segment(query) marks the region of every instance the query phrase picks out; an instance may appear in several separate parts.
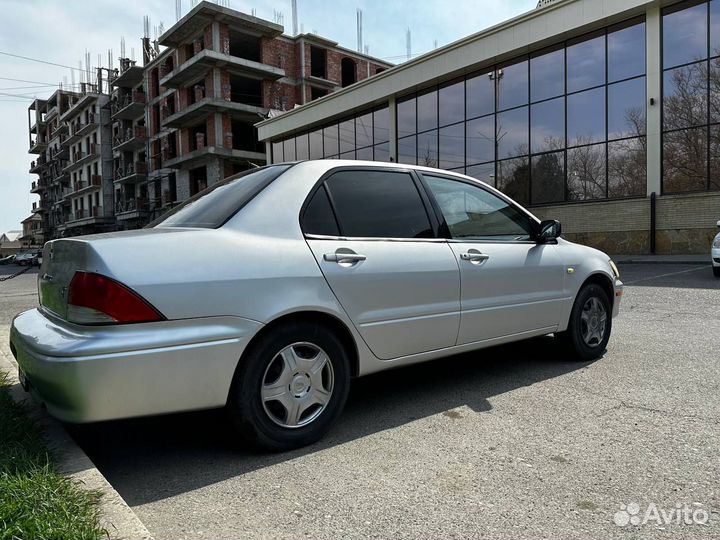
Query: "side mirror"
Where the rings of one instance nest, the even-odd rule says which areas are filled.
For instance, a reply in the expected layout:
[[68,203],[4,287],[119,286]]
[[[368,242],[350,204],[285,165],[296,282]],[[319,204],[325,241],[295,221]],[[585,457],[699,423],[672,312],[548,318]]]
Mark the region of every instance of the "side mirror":
[[543,243],[554,240],[561,236],[562,232],[561,222],[554,220],[543,220],[540,224],[537,236],[537,242]]

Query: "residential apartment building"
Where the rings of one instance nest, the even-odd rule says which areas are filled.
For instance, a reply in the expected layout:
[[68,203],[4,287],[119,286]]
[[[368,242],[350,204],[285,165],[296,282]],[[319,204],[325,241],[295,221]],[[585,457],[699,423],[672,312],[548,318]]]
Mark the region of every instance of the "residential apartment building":
[[29,107],[30,152],[39,154],[30,171],[41,176],[32,189],[42,197],[32,210],[42,215],[45,239],[103,231],[141,227],[173,206],[234,173],[266,163],[266,146],[257,139],[256,122],[322,97],[388,69],[392,64],[341,47],[335,42],[313,34],[283,35],[283,26],[203,0],[151,45],[147,37],[143,41],[143,67],[126,58],[120,58],[120,69],[111,71],[105,82],[99,70],[96,84],[85,84],[80,92],[57,91],[48,101],[38,100]]

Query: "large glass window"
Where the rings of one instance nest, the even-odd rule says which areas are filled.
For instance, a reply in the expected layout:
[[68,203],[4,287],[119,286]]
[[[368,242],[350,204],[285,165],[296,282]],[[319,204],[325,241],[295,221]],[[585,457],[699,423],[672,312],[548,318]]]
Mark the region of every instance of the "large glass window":
[[550,52],[531,58],[530,63],[531,89],[531,97],[532,101],[539,101],[559,96],[565,94],[565,51],[562,47],[561,49]]
[[[462,171],[497,187],[524,204],[544,204],[621,197],[643,197],[646,193],[646,117],[648,98],[646,94],[646,26],[643,19],[637,17],[497,65],[487,66],[465,77],[425,88],[397,99],[395,115],[386,107],[361,113],[323,131],[323,154],[328,157],[389,160],[392,153],[398,162]],[[706,127],[704,146],[710,154],[719,146],[708,129],[720,119],[720,0],[711,0],[711,7],[704,3],[706,25],[709,20],[713,30],[706,29],[704,35],[719,46],[709,53],[707,43],[702,61],[665,66],[663,110],[664,133]],[[715,187],[720,179],[720,160],[706,155],[706,184]],[[391,115],[395,117],[397,141],[389,141]],[[294,148],[275,153],[287,160],[294,155]],[[675,7],[664,16],[673,17],[682,10]],[[671,138],[677,155],[680,136]],[[681,6],[696,9],[697,2]],[[685,179],[671,185],[688,184]],[[310,135],[311,156],[314,144]]]
[[719,189],[715,167],[717,146],[712,143],[720,117],[718,109],[720,102],[719,58],[718,41],[718,0],[707,2],[682,2],[663,11],[663,79],[662,122],[663,134],[662,153],[663,179],[662,188],[664,193],[673,193]]
[[417,188],[410,174],[381,171],[342,171],[333,175],[326,183],[332,199],[342,235],[353,237],[413,238],[427,238],[433,236],[428,216]]
[[496,71],[495,76],[497,80],[498,106],[499,110],[507,109],[527,104],[528,102],[528,89],[529,85],[528,76],[528,61],[523,61],[502,66]]

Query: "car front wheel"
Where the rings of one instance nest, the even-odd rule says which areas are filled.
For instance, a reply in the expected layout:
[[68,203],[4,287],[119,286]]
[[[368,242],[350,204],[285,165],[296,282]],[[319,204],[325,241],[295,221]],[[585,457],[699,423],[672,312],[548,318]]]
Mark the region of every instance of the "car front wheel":
[[716,266],[713,266],[713,273],[715,277],[720,277],[720,267]]
[[341,413],[347,399],[350,381],[349,358],[343,342],[329,329],[313,323],[294,323],[278,328],[261,337],[241,359],[230,393],[227,408],[236,427],[245,442],[261,450],[282,451],[312,444],[324,435]]
[[561,346],[572,358],[585,361],[593,360],[601,356],[604,352],[611,334],[612,318],[612,312],[608,295],[602,287],[596,284],[588,284],[581,289],[577,296],[571,312],[568,327],[565,332],[556,333],[555,337]]

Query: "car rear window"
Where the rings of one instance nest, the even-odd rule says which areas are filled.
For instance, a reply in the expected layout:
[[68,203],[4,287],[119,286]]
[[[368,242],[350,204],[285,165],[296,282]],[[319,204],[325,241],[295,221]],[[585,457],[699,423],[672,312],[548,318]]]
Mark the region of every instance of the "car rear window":
[[220,227],[292,165],[273,165],[250,170],[222,181],[197,194],[147,226],[148,228],[161,227],[212,228]]

